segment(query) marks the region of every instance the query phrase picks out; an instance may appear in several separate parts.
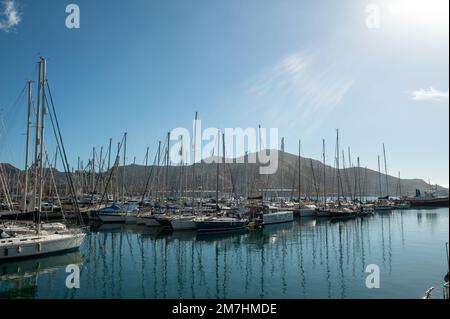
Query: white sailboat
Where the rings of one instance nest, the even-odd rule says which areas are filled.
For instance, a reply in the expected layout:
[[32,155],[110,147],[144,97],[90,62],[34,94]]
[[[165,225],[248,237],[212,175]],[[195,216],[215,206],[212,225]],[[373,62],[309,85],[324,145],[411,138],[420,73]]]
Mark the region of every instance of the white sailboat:
[[197,227],[195,221],[196,216],[190,215],[180,215],[178,216],[174,216],[170,218],[170,223],[173,230],[193,230],[197,229]]
[[316,216],[316,214],[317,206],[313,204],[306,204],[299,207],[299,215],[302,217],[307,217]]
[[[57,223],[42,223],[40,219],[40,212],[42,211],[43,175],[44,135],[44,129],[46,109],[50,109],[50,114],[54,106],[52,101],[51,108],[47,108],[45,95],[48,87],[46,75],[46,60],[41,58],[38,64],[38,97],[36,111],[36,132],[35,155],[35,176],[34,189],[30,203],[31,203],[33,208],[37,197],[38,204],[36,213],[37,217],[34,225],[14,225],[14,222],[6,227],[0,226],[0,262],[18,258],[33,257],[75,249],[80,247],[86,235],[83,228],[78,228],[68,229],[65,224]],[[23,206],[23,212],[27,211],[28,162],[30,129],[31,99],[31,80],[28,83],[28,110],[27,133],[26,153],[25,176]],[[62,136],[58,136],[57,141],[63,152],[64,148],[61,137]],[[63,162],[66,169],[67,162]],[[54,111],[52,116],[56,117]],[[71,193],[75,194],[73,188]],[[73,203],[78,203],[75,199]],[[75,205],[78,212],[77,205]]]
[[15,237],[11,237],[5,232],[2,233],[2,238],[0,241],[0,261],[18,258],[29,257],[36,257],[42,255],[64,251],[68,251],[74,249],[78,249],[82,244],[86,234],[82,231],[68,230],[64,232],[53,231],[55,232],[44,231],[40,231],[36,234],[24,234]]

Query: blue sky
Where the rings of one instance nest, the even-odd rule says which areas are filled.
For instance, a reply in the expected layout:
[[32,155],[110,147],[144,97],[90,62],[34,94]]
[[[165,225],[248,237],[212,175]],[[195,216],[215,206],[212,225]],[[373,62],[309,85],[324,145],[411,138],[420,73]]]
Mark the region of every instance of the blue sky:
[[[129,133],[128,162],[135,156],[141,164],[148,145],[153,153],[159,140],[173,127],[191,127],[194,112],[198,111],[204,127],[278,127],[280,137],[285,136],[287,152],[297,153],[297,139],[302,138],[304,156],[320,158],[322,137],[327,140],[330,163],[334,148],[336,127],[340,129],[342,147],[351,146],[353,159],[360,155],[362,165],[377,169],[377,155],[382,155],[382,142],[386,144],[389,173],[396,176],[399,170],[404,178],[422,178],[445,186],[449,185],[449,123],[448,0],[313,1],[233,0],[222,1],[178,0],[161,1],[51,0],[0,0],[0,117],[2,125],[0,161],[13,162],[22,167],[26,109],[24,101],[14,103],[26,81],[37,77],[36,64],[40,54],[48,58],[48,74],[70,159],[75,165],[77,156],[87,159],[93,147],[107,146],[110,136],[117,142],[125,130]],[[79,4],[81,14],[81,29],[67,29],[65,7],[71,3]],[[366,7],[372,2],[379,7],[379,28],[368,28]]]

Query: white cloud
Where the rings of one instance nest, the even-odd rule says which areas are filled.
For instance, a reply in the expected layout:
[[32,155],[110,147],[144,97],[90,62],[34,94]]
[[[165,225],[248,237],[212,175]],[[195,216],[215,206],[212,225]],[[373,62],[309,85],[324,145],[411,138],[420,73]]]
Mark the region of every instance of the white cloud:
[[14,27],[20,23],[21,19],[21,14],[18,9],[17,6],[16,2],[13,0],[3,0],[2,3],[4,8],[3,12],[0,12],[0,30],[7,32],[8,32],[14,28]]
[[437,90],[430,86],[429,88],[425,89],[420,89],[412,92],[411,95],[412,99],[416,101],[432,101],[441,102],[448,101],[449,97],[449,93],[447,90],[446,92]]
[[274,125],[281,125],[286,128],[294,128],[301,121],[305,134],[311,134],[320,127],[327,116],[335,110],[351,88],[354,82],[352,72],[348,71],[348,65],[340,59],[334,59],[325,62],[318,57],[317,51],[307,51],[295,52],[283,58],[251,79],[246,91],[251,98],[250,103],[253,107],[253,112],[267,119]]

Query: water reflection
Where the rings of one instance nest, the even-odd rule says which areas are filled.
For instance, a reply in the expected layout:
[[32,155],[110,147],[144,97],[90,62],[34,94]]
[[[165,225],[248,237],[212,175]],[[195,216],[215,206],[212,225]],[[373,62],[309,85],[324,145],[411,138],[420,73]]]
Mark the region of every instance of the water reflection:
[[[11,264],[0,265],[0,297],[23,296],[31,298],[41,297],[72,298],[325,298],[421,297],[424,287],[441,284],[433,281],[435,277],[441,279],[446,264],[441,242],[448,241],[448,209],[428,211],[400,211],[378,214],[372,217],[341,221],[310,218],[296,219],[294,223],[271,225],[258,230],[215,234],[198,234],[192,231],[170,232],[138,225],[109,225],[93,226],[80,252]],[[64,267],[70,263],[82,264],[81,289],[69,290],[64,287],[65,274]],[[366,266],[373,263],[378,264],[383,275],[382,289],[370,290],[365,288]],[[438,260],[430,264],[427,260]],[[427,272],[423,271],[426,262]],[[408,272],[403,271],[408,266]]]
[[40,277],[45,277],[46,286],[49,288],[59,284],[53,281],[53,274],[59,271],[65,271],[65,267],[69,264],[74,264],[81,266],[83,262],[82,254],[78,251],[65,254],[51,255],[36,259],[29,259],[21,261],[13,261],[0,264],[0,298],[33,298],[37,297],[38,283]]

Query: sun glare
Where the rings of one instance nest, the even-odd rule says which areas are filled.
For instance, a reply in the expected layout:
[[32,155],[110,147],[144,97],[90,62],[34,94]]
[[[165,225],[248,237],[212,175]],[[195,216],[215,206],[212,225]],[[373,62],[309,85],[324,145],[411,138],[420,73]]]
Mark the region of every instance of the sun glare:
[[392,22],[408,29],[416,29],[418,28],[424,31],[431,31],[435,32],[444,31],[448,32],[449,24],[449,0],[388,0],[387,5],[388,11]]

